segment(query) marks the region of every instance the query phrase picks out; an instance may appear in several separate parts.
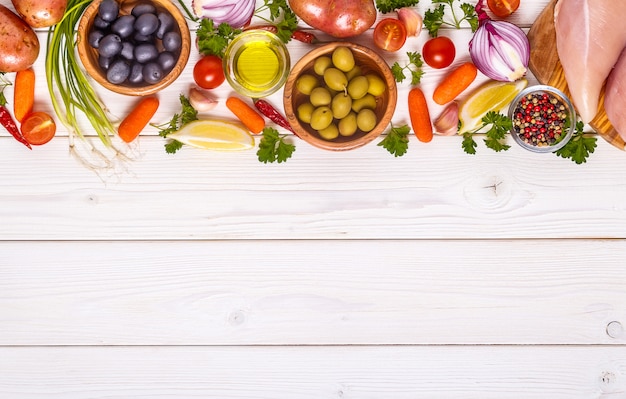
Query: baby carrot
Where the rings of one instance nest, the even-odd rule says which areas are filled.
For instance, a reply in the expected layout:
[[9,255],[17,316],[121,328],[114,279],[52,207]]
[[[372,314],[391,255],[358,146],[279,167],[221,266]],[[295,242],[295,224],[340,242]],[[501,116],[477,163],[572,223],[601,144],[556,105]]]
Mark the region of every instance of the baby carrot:
[[408,106],[411,123],[414,132],[417,138],[422,142],[430,142],[433,137],[433,130],[427,103],[424,95],[421,89],[417,87],[413,87],[408,94]]
[[253,108],[237,97],[231,96],[226,101],[226,107],[253,133],[258,134],[265,128],[265,119],[256,111]]
[[477,76],[477,68],[470,62],[466,62],[455,69],[442,80],[436,88],[433,94],[433,100],[440,105],[444,105],[453,100],[466,89],[467,89]]
[[18,71],[15,76],[14,91],[14,114],[16,119],[20,122],[29,114],[32,112],[34,104],[35,86],[35,74],[32,68]]
[[158,98],[152,96],[150,97],[144,97],[124,119],[118,127],[118,134],[121,139],[128,143],[129,143],[135,139],[145,127],[156,112],[159,106],[159,102]]

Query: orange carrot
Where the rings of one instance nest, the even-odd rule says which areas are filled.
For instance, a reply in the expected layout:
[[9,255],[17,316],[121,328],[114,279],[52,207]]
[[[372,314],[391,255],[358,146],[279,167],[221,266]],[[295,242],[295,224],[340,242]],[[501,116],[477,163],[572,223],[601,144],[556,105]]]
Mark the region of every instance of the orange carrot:
[[32,68],[18,71],[15,76],[14,91],[14,111],[15,119],[21,122],[26,116],[32,112],[34,104],[35,88],[35,74]]
[[442,105],[452,101],[466,89],[467,89],[477,76],[477,68],[470,62],[466,62],[455,69],[442,80],[436,88],[433,94],[433,99],[437,104]]
[[430,142],[433,137],[433,130],[427,103],[424,95],[421,89],[417,87],[413,87],[408,94],[408,106],[411,123],[414,132],[417,138],[422,142]]
[[150,96],[152,97],[144,97],[124,119],[121,123],[118,129],[118,134],[121,139],[128,143],[129,143],[135,139],[145,127],[156,112],[159,106],[159,102],[158,98]]
[[231,96],[226,101],[226,107],[253,133],[258,134],[265,128],[265,121],[261,115],[250,106],[237,97]]

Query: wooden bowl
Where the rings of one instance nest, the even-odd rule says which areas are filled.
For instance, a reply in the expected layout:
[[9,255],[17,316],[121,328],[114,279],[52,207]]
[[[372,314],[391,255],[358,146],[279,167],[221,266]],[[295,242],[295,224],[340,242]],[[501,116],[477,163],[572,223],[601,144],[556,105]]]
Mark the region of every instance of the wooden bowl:
[[[294,66],[286,82],[284,90],[284,107],[287,119],[297,135],[302,139],[319,148],[334,151],[344,151],[358,148],[367,144],[375,139],[388,128],[395,110],[397,99],[397,89],[395,80],[386,61],[372,49],[359,45],[347,42],[333,42],[314,49],[301,58]],[[374,111],[377,117],[377,123],[374,129],[366,133],[358,129],[354,135],[346,137],[342,136],[330,141],[323,138],[306,123],[300,122],[297,116],[297,107],[307,101],[309,97],[298,91],[295,83],[299,76],[305,73],[315,74],[313,67],[315,60],[322,55],[331,56],[332,52],[339,46],[345,46],[350,48],[354,56],[356,65],[360,66],[363,74],[375,73],[385,81],[387,88],[384,93],[376,98],[376,107]]]
[[95,17],[98,12],[98,8],[102,0],[94,0],[85,10],[79,24],[77,34],[77,47],[79,56],[88,75],[97,81],[102,86],[116,93],[135,96],[144,96],[156,93],[169,85],[176,80],[186,66],[190,53],[191,41],[189,29],[185,17],[174,3],[170,0],[118,0],[120,7],[120,15],[128,15],[136,4],[147,2],[151,3],[160,11],[169,12],[174,19],[182,40],[181,49],[176,63],[167,75],[157,83],[153,84],[144,83],[138,85],[127,82],[119,84],[110,83],[107,79],[105,71],[101,68],[98,62],[98,53],[88,42],[88,36],[92,29]]

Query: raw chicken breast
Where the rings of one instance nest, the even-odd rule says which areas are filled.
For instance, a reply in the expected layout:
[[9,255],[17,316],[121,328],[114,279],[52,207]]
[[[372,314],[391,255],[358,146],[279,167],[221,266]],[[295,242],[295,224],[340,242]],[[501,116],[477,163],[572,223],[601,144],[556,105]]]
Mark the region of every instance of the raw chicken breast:
[[626,100],[626,50],[621,53],[621,55],[616,65],[608,77],[606,86],[604,108],[609,120],[622,139],[626,140],[626,112],[625,108]]
[[626,44],[626,8],[623,0],[559,0],[556,5],[554,15],[555,21],[557,50],[565,75],[572,100],[583,122],[587,123],[591,121],[597,113],[599,98],[602,86],[619,57]]

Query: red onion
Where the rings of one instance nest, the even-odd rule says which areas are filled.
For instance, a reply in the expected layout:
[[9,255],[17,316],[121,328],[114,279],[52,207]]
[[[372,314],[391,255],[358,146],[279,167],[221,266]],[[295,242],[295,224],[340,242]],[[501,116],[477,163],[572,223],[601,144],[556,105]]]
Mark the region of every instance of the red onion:
[[256,2],[255,0],[193,0],[193,10],[197,17],[212,19],[217,26],[224,21],[229,24],[234,28],[241,28],[250,20],[254,13]]
[[479,26],[469,44],[469,50],[472,61],[481,72],[489,78],[500,81],[514,81],[523,77],[527,71],[530,55],[530,45],[526,34],[518,27],[510,22],[502,21],[495,21],[489,18],[483,7],[483,0],[479,0],[475,8],[479,18]]

